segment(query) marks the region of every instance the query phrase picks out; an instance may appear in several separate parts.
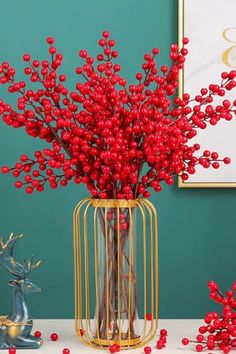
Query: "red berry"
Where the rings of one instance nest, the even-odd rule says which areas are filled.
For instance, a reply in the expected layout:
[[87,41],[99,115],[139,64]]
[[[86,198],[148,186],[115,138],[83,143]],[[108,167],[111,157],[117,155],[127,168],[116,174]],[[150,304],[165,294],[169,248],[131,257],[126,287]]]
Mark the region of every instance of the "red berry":
[[217,162],[215,162],[212,164],[213,168],[218,169],[220,166],[221,165]]
[[137,73],[136,76],[137,81],[138,80],[142,80],[142,74],[141,73]]
[[154,55],[158,55],[160,51],[159,48],[154,48],[153,47],[152,52]]
[[165,337],[165,335],[166,337],[168,333],[166,329],[161,329],[160,331],[160,335]]
[[183,338],[182,341],[183,346],[184,345],[188,345],[189,343],[189,339],[187,338]]
[[104,39],[100,39],[99,42],[98,42],[101,47],[104,47],[106,45],[106,41]]
[[159,349],[163,349],[165,347],[165,343],[161,340],[158,340],[156,343],[156,348]]
[[145,191],[143,194],[144,198],[149,198],[151,195],[152,194],[148,191]]
[[79,329],[80,335],[81,336],[83,336],[85,332],[85,330],[81,328]]
[[28,194],[32,194],[33,192],[33,188],[31,187],[26,187],[26,193]]
[[23,56],[23,60],[27,62],[30,61],[30,57],[31,58],[29,54],[24,54]]
[[104,54],[108,56],[111,54],[111,49],[107,48],[104,49]]
[[15,169],[12,173],[12,174],[14,177],[18,177],[20,174],[20,172],[16,170]]
[[32,63],[33,66],[37,68],[38,66],[39,68],[40,62],[38,60],[34,60]]
[[66,348],[65,347],[62,351],[63,354],[70,354],[70,349]]
[[196,340],[199,342],[203,342],[204,340],[204,336],[202,335],[197,335]]
[[209,281],[208,284],[209,290],[210,288],[213,292],[214,291],[218,290],[218,285],[213,281]]
[[51,340],[53,341],[57,341],[58,339],[58,334],[56,333],[52,333],[50,336]]
[[116,351],[120,351],[120,345],[119,344],[115,344],[116,350]]
[[53,44],[54,42],[54,38],[52,37],[47,37],[47,43],[49,44]]
[[18,189],[22,187],[23,185],[24,184],[20,181],[16,181],[15,183],[15,187]]
[[16,352],[16,348],[10,348],[8,351],[9,354],[15,354]]
[[113,70],[117,72],[121,70],[121,66],[117,64],[115,64],[113,68],[115,69]]
[[147,346],[145,347],[144,348],[144,353],[146,354],[150,354],[152,351],[151,347]]
[[110,345],[109,348],[110,353],[115,353],[116,351],[116,345],[114,344],[112,345]]
[[203,154],[205,157],[209,157],[211,154],[209,150],[205,150]]
[[212,159],[214,160],[218,159],[218,153],[214,152],[211,154]]
[[10,170],[10,168],[6,166],[4,166],[1,168],[1,171],[3,174],[7,174]]
[[225,157],[223,160],[223,161],[225,164],[229,164],[230,162],[230,158],[229,157]]
[[63,82],[66,81],[66,75],[60,75],[59,78],[59,80]]
[[30,75],[32,73],[32,69],[30,67],[26,67],[24,70],[24,72],[26,75]]
[[151,321],[153,317],[152,318],[152,314],[148,313],[147,315],[146,313],[146,319],[147,321]]
[[113,40],[109,40],[108,43],[109,46],[112,47],[115,45],[115,41]]
[[28,160],[28,156],[26,155],[21,155],[20,159],[22,163],[23,162],[26,162]]
[[185,39],[184,37],[182,41],[183,43],[184,44],[188,44],[189,42],[189,40],[186,36]]
[[162,67],[161,65],[161,70],[164,74],[165,73],[168,71],[168,67],[164,65]]
[[56,48],[54,47],[50,47],[49,49],[49,53],[52,55],[54,55],[56,52]]
[[99,54],[98,56],[97,54],[97,59],[98,61],[102,61],[104,58],[105,57],[101,54]]
[[117,58],[118,56],[118,51],[112,51],[111,54],[113,58]]
[[40,338],[41,336],[41,332],[39,331],[35,331],[34,334],[34,336]]
[[203,346],[201,344],[197,344],[199,345],[196,345],[196,351],[198,352],[202,352],[203,350]]
[[77,67],[75,70],[77,74],[82,74],[83,70],[81,67]]
[[80,50],[79,55],[81,58],[86,58],[88,54],[86,50]]
[[110,32],[106,31],[103,31],[102,35],[104,38],[108,38],[110,36]]

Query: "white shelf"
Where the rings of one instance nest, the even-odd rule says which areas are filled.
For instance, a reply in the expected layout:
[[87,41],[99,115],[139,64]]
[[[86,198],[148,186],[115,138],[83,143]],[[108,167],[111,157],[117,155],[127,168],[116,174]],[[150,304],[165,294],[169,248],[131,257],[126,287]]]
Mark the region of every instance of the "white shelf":
[[[93,349],[82,344],[77,336],[76,336],[74,328],[74,320],[54,320],[34,320],[34,328],[33,333],[36,329],[41,331],[44,342],[43,346],[37,350],[18,350],[18,352],[28,354],[51,354],[62,353],[63,348],[69,348],[71,354],[77,354],[79,353],[84,354],[94,352],[100,353],[104,352],[109,353],[108,351],[97,349]],[[182,338],[186,337],[194,339],[197,333],[198,329],[202,324],[203,320],[178,320],[159,320],[158,333],[160,329],[164,328],[168,330],[167,344],[166,348],[159,350],[154,348],[157,338],[156,338],[149,344],[152,349],[152,353],[169,354],[185,354],[195,352],[194,347],[190,345],[185,348],[181,343]],[[142,347],[137,349],[131,349],[121,352],[126,353],[143,353]],[[55,331],[59,336],[58,341],[54,342],[50,341],[50,334]],[[1,350],[0,353],[8,353],[8,350]],[[210,352],[214,354],[214,351]]]

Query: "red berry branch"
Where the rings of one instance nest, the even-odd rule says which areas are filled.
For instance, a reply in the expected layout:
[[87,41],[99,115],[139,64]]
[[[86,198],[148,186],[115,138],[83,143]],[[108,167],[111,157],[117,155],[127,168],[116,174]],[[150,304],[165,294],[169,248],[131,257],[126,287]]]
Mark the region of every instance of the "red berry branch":
[[180,175],[185,182],[191,174],[196,173],[196,166],[219,168],[221,162],[230,163],[229,157],[220,158],[216,152],[205,151],[199,156],[200,144],[191,144],[190,140],[197,135],[197,129],[204,129],[209,125],[215,125],[221,120],[231,120],[235,112],[236,100],[232,103],[226,99],[214,107],[212,104],[215,98],[222,97],[236,86],[236,71],[222,73],[220,85],[210,83],[209,88],[202,88],[199,94],[192,98],[186,93],[181,97],[175,97],[178,87],[179,72],[183,69],[188,50],[184,47],[188,42],[187,38],[183,38],[183,47],[173,44],[170,49],[171,65],[158,68],[156,62],[159,52],[159,48],[153,48],[151,54],[145,54],[141,72],[137,72],[135,83],[128,85],[126,80],[120,75],[121,67],[114,62],[118,56],[118,52],[114,49],[115,41],[110,38],[110,32],[104,31],[98,43],[101,49],[96,58],[91,57],[86,50],[80,50],[79,55],[83,62],[75,71],[79,78],[74,91],[69,91],[66,86],[66,75],[59,73],[63,58],[54,45],[54,38],[48,37],[50,60],[33,60],[29,54],[22,56],[26,66],[23,71],[35,85],[35,89],[28,89],[25,81],[16,81],[15,70],[7,61],[0,64],[0,83],[8,86],[9,94],[17,94],[17,110],[0,99],[0,112],[3,122],[14,128],[24,128],[28,135],[45,140],[48,145],[41,151],[35,151],[33,158],[23,154],[13,168],[5,166],[0,170],[5,174],[11,172],[17,179],[15,185],[18,189],[24,186],[27,193],[31,193],[35,190],[42,192],[48,182],[51,188],[64,187],[72,180],[77,184],[84,183],[93,197],[102,198],[133,198],[150,196],[149,187],[157,192],[161,191],[161,181],[169,185],[174,184],[174,176]]
[[207,313],[204,320],[205,324],[199,328],[199,332],[195,340],[190,340],[187,338],[182,338],[182,344],[187,346],[190,342],[192,343],[196,343],[196,351],[201,353],[204,349],[209,350],[219,349],[223,351],[223,353],[229,353],[231,349],[236,349],[236,299],[235,295],[236,289],[236,282],[233,284],[232,289],[228,290],[225,295],[220,291],[218,286],[215,282],[211,281],[207,284],[210,290],[209,297],[222,306],[222,312],[211,312]]

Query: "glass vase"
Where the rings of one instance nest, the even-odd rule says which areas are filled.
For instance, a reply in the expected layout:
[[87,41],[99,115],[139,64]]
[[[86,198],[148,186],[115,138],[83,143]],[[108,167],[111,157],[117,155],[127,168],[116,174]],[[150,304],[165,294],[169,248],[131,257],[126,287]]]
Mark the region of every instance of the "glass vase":
[[149,201],[144,199],[130,200],[104,200],[88,198],[80,202],[75,209],[74,216],[75,286],[75,309],[76,331],[82,341],[90,346],[98,348],[108,347],[113,344],[118,344],[121,348],[138,347],[148,342],[155,334],[157,328],[158,312],[158,306],[157,291],[158,287],[157,238],[157,218],[155,209]]

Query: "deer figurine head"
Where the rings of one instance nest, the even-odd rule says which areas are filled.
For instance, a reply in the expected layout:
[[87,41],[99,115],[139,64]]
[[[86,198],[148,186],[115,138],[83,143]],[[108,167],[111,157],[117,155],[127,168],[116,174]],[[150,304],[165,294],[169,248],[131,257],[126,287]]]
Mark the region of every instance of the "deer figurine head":
[[23,235],[19,235],[15,236],[11,234],[8,241],[5,244],[0,238],[0,266],[6,269],[9,273],[15,277],[15,278],[9,281],[9,285],[13,286],[12,311],[10,315],[6,316],[0,316],[0,349],[13,348],[37,349],[41,346],[43,342],[41,338],[37,338],[30,334],[32,329],[33,323],[28,307],[25,300],[25,294],[35,292],[40,292],[41,290],[29,280],[30,273],[40,265],[40,261],[33,263],[33,256],[29,260],[25,260],[22,264],[18,262],[14,259],[13,254],[14,246],[17,240],[21,239]]

